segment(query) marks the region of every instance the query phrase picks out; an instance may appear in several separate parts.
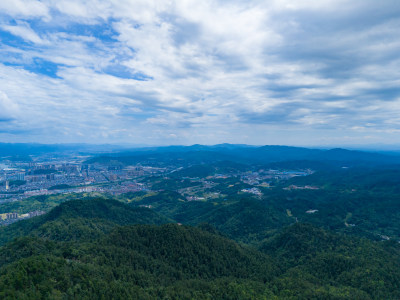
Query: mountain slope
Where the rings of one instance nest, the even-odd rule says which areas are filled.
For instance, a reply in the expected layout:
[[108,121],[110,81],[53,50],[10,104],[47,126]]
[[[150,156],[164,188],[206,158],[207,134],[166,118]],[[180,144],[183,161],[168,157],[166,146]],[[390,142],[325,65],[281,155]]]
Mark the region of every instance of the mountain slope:
[[[340,235],[306,224],[297,223],[281,231],[272,238],[264,242],[260,249],[264,253],[270,254],[285,272],[280,278],[275,280],[276,285],[291,285],[298,281],[299,273],[304,279],[302,284],[325,286],[329,284],[337,288],[346,287],[352,289],[352,296],[359,295],[360,299],[398,299],[400,295],[400,247],[394,243],[377,243],[366,239],[350,238],[344,235]],[[289,293],[294,297],[302,295],[302,291],[294,290]]]
[[255,293],[254,289],[247,291],[248,284],[257,290],[258,295],[270,293],[264,283],[277,274],[277,269],[267,256],[256,251],[242,247],[229,240],[195,228],[170,224],[161,226],[140,225],[119,227],[101,238],[97,242],[66,244],[62,242],[51,242],[40,239],[22,238],[0,249],[2,254],[17,253],[11,260],[8,255],[0,255],[0,293],[0,298],[7,299],[54,298],[64,296],[75,298],[100,299],[152,299],[165,297],[175,299],[207,299],[216,297],[228,284],[237,290],[226,292],[232,296],[225,299],[237,299],[241,295]]
[[18,236],[33,235],[48,237],[55,239],[74,239],[95,238],[99,236],[102,232],[109,231],[114,227],[118,225],[137,224],[157,224],[168,223],[168,219],[147,208],[141,207],[132,207],[112,199],[96,198],[94,199],[82,199],[65,202],[56,207],[46,214],[41,216],[26,220],[20,221],[5,227],[0,227],[0,245],[5,243]]
[[[66,201],[46,215],[10,226],[10,232],[30,235],[15,239],[0,248],[0,299],[7,299],[174,299],[398,299],[400,295],[400,245],[395,242],[378,242],[336,234],[310,225],[297,223],[277,231],[273,236],[263,241],[259,250],[242,245],[218,234],[208,225],[203,225],[199,228],[175,224],[153,225],[124,225],[142,222],[161,224],[169,220],[148,209],[131,207],[112,200],[102,199]],[[262,232],[265,227],[258,228],[261,216],[270,214],[260,202],[243,200],[230,203],[213,211],[200,210],[196,216],[191,216],[193,221],[206,220],[236,238],[244,232],[247,237],[255,229]],[[171,205],[190,204],[175,198],[176,194],[167,192],[150,199],[155,206],[164,200]],[[0,232],[10,238],[6,227]]]

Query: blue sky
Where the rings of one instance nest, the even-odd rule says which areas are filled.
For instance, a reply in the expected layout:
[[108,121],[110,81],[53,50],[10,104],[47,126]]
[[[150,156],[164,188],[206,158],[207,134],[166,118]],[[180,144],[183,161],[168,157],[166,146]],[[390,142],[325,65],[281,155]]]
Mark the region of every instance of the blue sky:
[[373,0],[234,1],[66,0],[0,0],[0,142],[69,143],[73,142],[146,144],[151,145],[176,144],[212,144],[221,143],[278,144],[311,146],[340,145],[400,144],[400,2],[396,0],[377,1]]

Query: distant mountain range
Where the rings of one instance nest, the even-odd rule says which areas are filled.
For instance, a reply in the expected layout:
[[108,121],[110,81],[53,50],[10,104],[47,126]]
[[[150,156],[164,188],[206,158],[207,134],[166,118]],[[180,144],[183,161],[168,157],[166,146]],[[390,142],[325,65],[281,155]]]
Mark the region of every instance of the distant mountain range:
[[123,165],[142,163],[153,165],[159,165],[172,164],[184,166],[199,164],[207,164],[226,161],[244,164],[268,165],[277,167],[294,165],[318,169],[330,167],[338,167],[400,164],[400,153],[392,152],[375,152],[341,149],[343,148],[327,149],[319,149],[299,147],[266,145],[267,146],[255,146],[240,144],[221,144],[209,146],[205,145],[177,146],[130,148],[125,146],[111,145],[65,144],[22,144],[0,143],[0,157],[15,160],[30,161],[32,156],[45,155],[88,155],[95,156],[86,163],[96,163],[113,164],[117,162]]
[[255,146],[241,145],[221,144],[212,146],[197,145],[189,146],[175,146],[137,149],[104,155],[89,160],[88,163],[113,163],[118,162],[122,164],[126,164],[145,163],[149,164],[158,163],[184,165],[207,163],[213,163],[221,161],[228,161],[245,164],[270,164],[294,162],[305,166],[316,167],[316,165],[341,167],[350,166],[387,165],[396,164],[400,164],[400,155],[352,150],[348,150],[339,148],[327,150],[285,146]]

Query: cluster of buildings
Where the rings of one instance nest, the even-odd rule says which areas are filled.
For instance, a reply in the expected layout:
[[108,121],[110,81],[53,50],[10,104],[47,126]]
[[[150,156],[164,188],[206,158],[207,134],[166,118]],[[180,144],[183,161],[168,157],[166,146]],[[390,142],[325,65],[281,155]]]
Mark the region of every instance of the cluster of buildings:
[[314,172],[311,170],[300,171],[274,170],[270,169],[268,170],[261,169],[256,172],[250,172],[252,171],[245,172],[241,175],[241,179],[244,183],[252,185],[268,185],[271,181],[278,180],[287,180],[299,176],[308,176]]
[[20,200],[28,197],[42,195],[48,195],[56,193],[87,192],[105,192],[113,194],[118,194],[146,189],[146,186],[137,182],[136,179],[142,176],[165,173],[167,169],[145,166],[131,166],[124,168],[120,165],[111,166],[107,166],[100,164],[88,164],[73,158],[68,161],[13,162],[4,160],[0,165],[0,201],[9,201]]
[[303,186],[291,185],[282,189],[287,190],[319,190],[320,188],[316,186],[304,185],[306,186]]
[[24,219],[26,219],[41,215],[42,215],[46,212],[42,211],[33,211],[25,214],[19,214],[15,212],[0,214],[0,225],[8,225],[17,221]]
[[252,188],[250,188],[242,189],[241,191],[246,193],[250,193],[258,196],[262,196],[262,192],[260,191],[261,190],[255,187]]
[[[0,161],[0,202],[18,201],[24,199],[34,196],[57,194],[82,193],[89,193],[93,192],[108,193],[114,195],[118,195],[124,193],[147,190],[146,184],[138,182],[138,178],[148,175],[163,174],[166,169],[143,166],[130,166],[126,168],[119,166],[106,166],[98,164],[91,165],[71,159],[71,161],[65,161],[51,162],[45,161],[28,163],[24,162]],[[34,211],[23,214],[19,214],[15,212],[11,212],[0,214],[0,225],[7,225],[22,219],[30,218],[45,213],[41,211]]]

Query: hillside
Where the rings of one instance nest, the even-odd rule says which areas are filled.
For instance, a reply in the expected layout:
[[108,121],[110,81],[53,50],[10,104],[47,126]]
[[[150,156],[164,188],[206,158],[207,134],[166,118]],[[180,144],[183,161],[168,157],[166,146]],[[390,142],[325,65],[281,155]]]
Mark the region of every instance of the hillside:
[[114,227],[118,225],[139,224],[160,224],[170,221],[147,208],[139,207],[131,207],[113,199],[96,198],[98,199],[81,199],[65,202],[54,208],[48,213],[44,215],[12,224],[6,227],[0,227],[0,244],[3,244],[16,237],[28,235],[32,235],[62,240],[85,239],[97,238],[101,233],[109,231]]
[[[396,299],[400,297],[400,246],[392,242],[375,243],[365,239],[351,238],[347,236],[335,234],[310,225],[297,223],[283,230],[273,237],[264,242],[260,248],[261,251],[272,256],[284,272],[274,283],[279,286],[288,284],[294,289],[287,293],[294,297],[301,297],[305,294],[301,287],[317,288],[316,284],[323,286],[330,284],[335,288],[346,290],[350,299]],[[323,298],[329,298],[326,294]],[[299,282],[299,275],[302,278]]]
[[[266,255],[240,246],[229,240],[198,229],[170,224],[162,227],[142,225],[120,227],[92,242],[74,242],[73,244],[46,240],[42,238],[21,238],[2,248],[0,259],[0,298],[5,299],[13,299],[52,298],[61,296],[94,299],[152,299],[156,298],[189,299],[194,297],[198,299],[220,298],[223,293],[227,299],[246,298],[272,294],[264,283],[270,280],[278,271],[274,264]],[[223,287],[227,285],[232,287],[227,293],[223,292]]]
[[[400,246],[393,242],[378,242],[341,235],[306,224],[295,224],[265,236],[258,250],[245,245],[240,245],[218,233],[212,226],[203,223],[198,228],[176,224],[154,225],[125,225],[139,223],[160,224],[169,220],[148,209],[131,207],[110,199],[68,200],[45,215],[2,228],[0,238],[5,241],[16,235],[24,235],[0,247],[0,298],[5,299],[66,298],[95,299],[165,299],[395,299],[400,297]],[[243,231],[248,235],[244,224],[248,223],[249,228],[256,226],[250,222],[252,214],[258,209],[261,215],[266,214],[260,206],[255,206],[251,214],[245,210],[253,204],[238,201],[228,211],[230,215],[236,215],[237,222],[228,221],[217,209],[210,217],[204,209],[202,219],[219,224],[218,229],[235,238],[241,237]],[[174,194],[163,195],[173,203]],[[230,232],[226,228],[237,229]],[[253,214],[255,220],[260,218]]]
[[231,200],[225,200],[212,202],[204,201],[187,201],[178,193],[170,191],[164,191],[152,196],[146,197],[142,200],[138,202],[132,202],[131,206],[146,205],[151,205],[153,210],[177,222],[195,226],[206,222],[228,237],[240,241],[250,242],[252,240],[262,239],[268,230],[280,228],[293,222],[292,219],[288,218],[285,212],[277,210],[270,205],[268,207],[265,203],[247,196],[247,195],[231,197]]

